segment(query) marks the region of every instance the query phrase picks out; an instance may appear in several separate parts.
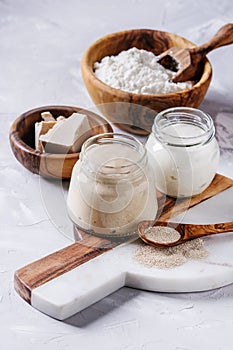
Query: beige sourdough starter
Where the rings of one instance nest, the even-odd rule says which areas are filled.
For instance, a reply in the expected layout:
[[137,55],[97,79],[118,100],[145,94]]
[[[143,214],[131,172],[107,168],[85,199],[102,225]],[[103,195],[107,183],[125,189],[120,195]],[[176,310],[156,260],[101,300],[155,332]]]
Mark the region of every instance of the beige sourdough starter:
[[110,137],[95,136],[86,141],[83,146],[80,159],[73,169],[67,202],[69,215],[73,222],[81,229],[97,234],[115,236],[133,234],[137,229],[138,223],[143,220],[152,220],[155,216],[157,212],[157,203],[156,199],[153,175],[149,168],[147,161],[147,154],[144,146],[138,141],[135,138],[119,134],[110,134]]

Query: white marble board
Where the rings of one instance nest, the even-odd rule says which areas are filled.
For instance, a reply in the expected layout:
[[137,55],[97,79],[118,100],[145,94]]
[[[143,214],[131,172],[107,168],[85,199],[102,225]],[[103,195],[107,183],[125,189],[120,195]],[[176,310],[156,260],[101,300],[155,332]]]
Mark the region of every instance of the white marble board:
[[[133,256],[140,242],[136,241],[122,245],[92,260],[32,290],[31,301],[31,305],[44,313],[57,319],[63,320],[80,311],[123,286],[126,286],[158,292],[188,292],[203,291],[213,289],[233,283],[233,235],[230,233],[205,238],[205,246],[209,252],[209,257],[199,260],[189,260],[184,265],[171,269],[148,268],[135,261]],[[233,193],[233,187],[190,209],[182,220],[183,222],[200,223],[209,223],[227,221],[232,221]]]

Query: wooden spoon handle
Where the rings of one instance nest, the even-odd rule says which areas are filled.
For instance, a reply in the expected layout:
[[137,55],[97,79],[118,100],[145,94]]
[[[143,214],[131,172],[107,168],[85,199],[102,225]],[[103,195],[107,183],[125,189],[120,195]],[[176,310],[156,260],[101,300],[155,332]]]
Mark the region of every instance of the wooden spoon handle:
[[230,232],[232,231],[233,233],[233,222],[227,222],[223,223],[220,223],[211,225],[213,226],[213,231],[216,231],[216,233]]
[[218,31],[212,38],[202,45],[194,48],[190,49],[191,54],[200,54],[204,57],[207,53],[219,47],[231,44],[233,43],[233,23],[229,23],[220,28]]
[[[222,233],[227,232],[233,232],[233,222],[224,222],[226,223],[221,223],[202,225],[196,225],[188,224],[180,225],[180,228],[184,235],[183,238],[185,240],[201,237],[209,235]],[[184,227],[182,229],[181,225],[182,226]]]

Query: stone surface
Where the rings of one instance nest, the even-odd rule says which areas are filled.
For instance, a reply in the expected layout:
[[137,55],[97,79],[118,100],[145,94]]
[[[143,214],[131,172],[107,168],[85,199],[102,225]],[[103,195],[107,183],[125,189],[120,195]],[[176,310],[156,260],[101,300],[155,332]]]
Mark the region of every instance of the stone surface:
[[[88,45],[99,37],[111,32],[131,28],[147,27],[174,32],[199,44],[208,39],[222,25],[233,20],[233,4],[231,0],[198,0],[194,2],[190,0],[156,0],[92,1],[70,0],[66,1],[2,0],[0,4],[0,46],[1,50],[0,61],[1,70],[0,83],[0,138],[1,142],[0,165],[0,321],[1,346],[4,350],[19,349],[62,350],[78,348],[82,349],[121,350],[151,350],[156,348],[168,350],[207,349],[218,350],[222,349],[227,350],[232,348],[232,331],[233,285],[208,292],[180,294],[156,293],[145,292],[129,288],[123,288],[64,322],[59,322],[40,313],[22,301],[13,289],[13,274],[16,269],[49,253],[70,244],[70,240],[62,235],[59,230],[68,234],[70,227],[64,230],[63,223],[59,222],[59,216],[51,206],[45,207],[44,192],[38,176],[32,174],[18,164],[11,153],[8,142],[8,131],[11,123],[19,113],[34,107],[49,104],[71,104],[89,108],[92,104],[81,79],[80,64],[82,54]],[[214,119],[221,148],[221,160],[218,172],[233,177],[233,144],[232,140],[233,128],[233,102],[232,67],[233,45],[217,50],[209,54],[214,72],[213,80],[201,108],[211,114]]]
[[[63,320],[71,316],[121,288],[121,287],[126,286],[158,292],[191,292],[211,290],[233,283],[233,265],[232,254],[233,246],[232,233],[215,236],[210,236],[205,238],[204,245],[209,254],[206,258],[194,260],[189,258],[186,263],[173,269],[160,269],[147,267],[137,262],[134,258],[135,253],[141,243],[140,240],[124,244],[50,281],[34,289],[33,288],[31,303],[34,307],[46,314],[58,319]],[[233,205],[233,188],[231,188],[192,208],[187,212],[183,221],[195,223],[206,223],[226,221],[232,220],[232,210],[223,210],[226,202],[231,209]]]

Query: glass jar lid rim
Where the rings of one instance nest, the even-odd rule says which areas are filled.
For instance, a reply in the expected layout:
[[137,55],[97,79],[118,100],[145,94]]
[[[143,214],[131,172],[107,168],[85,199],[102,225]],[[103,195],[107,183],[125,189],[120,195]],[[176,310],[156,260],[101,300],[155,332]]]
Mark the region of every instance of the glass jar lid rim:
[[[146,149],[142,143],[133,136],[116,132],[113,132],[109,133],[105,133],[99,134],[92,136],[85,141],[82,146],[81,153],[85,159],[89,159],[87,154],[90,147],[95,144],[95,141],[102,140],[101,144],[112,143],[125,144],[126,146],[134,148],[134,149],[139,151],[140,155],[137,160],[136,160],[130,164],[126,164],[124,165],[112,167],[108,165],[102,167],[104,168],[125,169],[132,167],[136,163],[141,163],[146,157]],[[97,168],[99,168],[99,164],[91,162],[94,169],[96,165]],[[128,144],[127,142],[128,139]],[[129,142],[131,141],[132,143]]]
[[[199,139],[203,141],[204,139],[207,141],[213,137],[215,133],[214,123],[210,115],[202,110],[191,107],[174,107],[162,111],[157,114],[154,120],[154,123],[151,131],[155,134],[159,134],[162,138],[167,136],[175,141],[182,139],[188,142],[195,139],[197,140]],[[203,132],[199,135],[188,136],[182,135],[183,136],[167,133],[166,131],[162,130],[159,124],[163,117],[165,118],[167,116],[181,117],[177,120],[177,124],[182,122],[182,117],[194,117],[198,118],[195,123],[195,119],[192,121],[186,121],[186,124],[195,124],[200,127],[201,127],[201,124],[204,125],[204,120],[208,121],[206,124],[208,128],[207,130],[202,127]],[[175,121],[168,125],[176,124]],[[197,144],[198,142],[194,143]],[[205,139],[208,138],[208,140]]]

